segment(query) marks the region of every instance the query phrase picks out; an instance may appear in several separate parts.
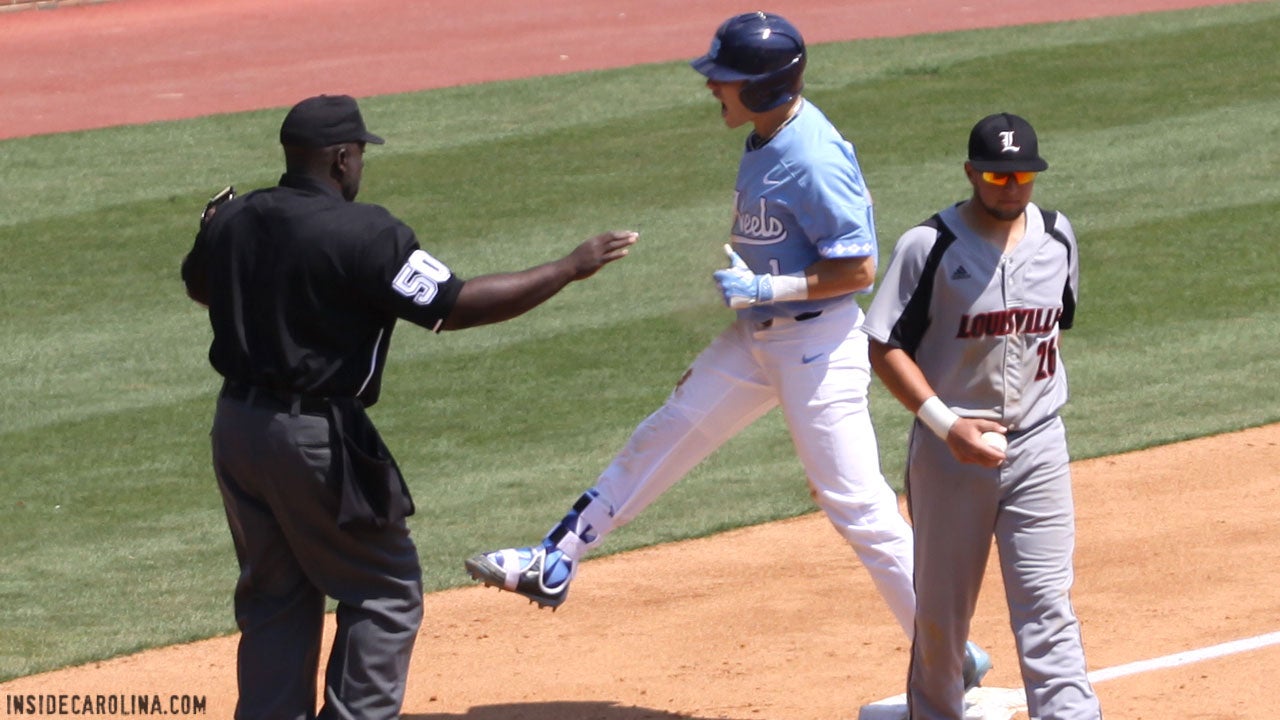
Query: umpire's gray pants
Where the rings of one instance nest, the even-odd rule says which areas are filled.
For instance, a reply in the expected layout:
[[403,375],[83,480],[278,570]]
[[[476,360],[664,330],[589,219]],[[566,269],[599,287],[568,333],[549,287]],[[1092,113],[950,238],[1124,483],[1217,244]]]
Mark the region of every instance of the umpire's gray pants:
[[[238,657],[239,699],[235,716],[238,720],[377,719],[399,717],[410,657],[422,616],[421,571],[417,552],[403,521],[382,529],[342,530],[336,525],[338,495],[330,483],[329,418],[223,398],[219,400],[212,431],[213,461],[241,571],[235,592],[235,614],[241,633]],[[316,716],[316,687],[326,594],[337,600],[337,632],[329,657],[322,710]]]

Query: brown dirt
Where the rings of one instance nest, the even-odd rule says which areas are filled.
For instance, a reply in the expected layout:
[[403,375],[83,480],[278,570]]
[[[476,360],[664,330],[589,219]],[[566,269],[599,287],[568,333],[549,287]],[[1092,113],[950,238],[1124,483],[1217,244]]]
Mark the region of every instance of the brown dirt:
[[[853,719],[861,705],[902,693],[908,646],[864,572],[823,516],[815,515],[588,561],[575,582],[572,598],[555,613],[537,610],[518,597],[477,586],[428,595],[405,708],[406,717],[422,720],[721,718]],[[1275,632],[1280,614],[1280,544],[1276,541],[1280,502],[1280,424],[1075,464],[1079,532],[1075,602],[1083,624],[1091,669],[1108,668]],[[1273,672],[1280,667],[1280,645],[1251,652],[1097,683],[1097,688],[1110,718],[1272,718],[1280,697]],[[210,717],[229,717],[234,704],[235,637],[225,637],[12,681],[0,686],[0,693],[183,693],[208,696]],[[972,633],[990,651],[995,665],[986,686],[1019,687],[1000,576],[992,563]]]
[[[421,720],[728,718],[852,719],[860,705],[902,692],[908,646],[861,567],[822,516],[809,516],[586,562],[571,598],[557,613],[538,612],[517,597],[475,587],[428,595],[405,708],[406,717]],[[0,15],[0,55],[31,60],[0,65],[0,138],[284,105],[312,92],[340,91],[363,95],[686,57],[703,49],[708,29],[740,7],[735,3],[627,0],[602,7],[591,0],[558,3],[371,0],[348,4],[318,0],[121,0],[111,3]],[[1079,531],[1075,603],[1082,620],[1091,669],[1107,668],[1275,632],[1280,616],[1280,486],[1280,424],[1075,465]],[[955,0],[803,1],[776,4],[816,42],[1215,4],[1201,0],[1064,0],[1050,4],[1001,0],[969,6]],[[1097,687],[1109,718],[1271,718],[1280,702],[1280,645],[1100,682]],[[187,694],[207,697],[207,717],[230,717],[234,703],[234,636],[157,650],[0,684],[0,694]],[[996,665],[986,685],[1015,688],[1019,683],[1000,579],[992,563],[972,636],[989,649]],[[321,43],[326,30],[357,23],[368,31]]]

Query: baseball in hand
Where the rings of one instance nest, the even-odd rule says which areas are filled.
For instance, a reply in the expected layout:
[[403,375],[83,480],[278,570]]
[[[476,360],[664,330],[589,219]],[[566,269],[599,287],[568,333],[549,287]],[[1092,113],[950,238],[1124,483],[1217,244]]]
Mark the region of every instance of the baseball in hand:
[[1006,437],[1000,433],[992,431],[982,433],[981,438],[985,443],[1002,452],[1007,450],[1008,443]]

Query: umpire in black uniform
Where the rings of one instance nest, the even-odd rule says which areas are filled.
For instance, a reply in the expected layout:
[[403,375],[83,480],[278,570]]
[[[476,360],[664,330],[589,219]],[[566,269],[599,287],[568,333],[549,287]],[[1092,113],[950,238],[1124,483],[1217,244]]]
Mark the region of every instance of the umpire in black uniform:
[[[370,720],[399,717],[410,657],[422,615],[421,568],[404,519],[414,506],[397,466],[363,409],[376,402],[391,335],[398,317],[436,332],[507,320],[534,308],[569,284],[626,255],[637,234],[615,231],[591,238],[560,259],[527,270],[462,279],[421,248],[412,230],[380,206],[353,202],[360,187],[365,146],[384,142],[367,130],[354,98],[318,95],[291,108],[279,130],[287,168],[278,185],[209,206],[181,272],[189,297],[207,307],[214,335],[208,359],[224,380],[213,422],[211,455],[241,571],[235,592],[235,612],[240,631],[237,718],[333,718]],[[337,599],[337,634],[329,656],[322,709],[315,715],[316,684],[326,595]]]

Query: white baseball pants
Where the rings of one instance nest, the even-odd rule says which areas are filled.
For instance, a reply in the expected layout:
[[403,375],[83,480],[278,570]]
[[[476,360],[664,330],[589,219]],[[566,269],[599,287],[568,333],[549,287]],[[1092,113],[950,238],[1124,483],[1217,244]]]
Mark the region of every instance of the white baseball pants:
[[851,299],[811,320],[777,319],[768,327],[738,319],[701,353],[663,405],[639,425],[624,448],[600,476],[594,488],[613,511],[610,527],[597,527],[593,547],[612,529],[625,525],[721,445],[776,406],[780,404],[815,501],[862,561],[909,639],[912,631],[915,607],[911,527],[899,511],[896,496],[881,474],[876,437],[869,413],[867,393],[871,375],[860,307]]

